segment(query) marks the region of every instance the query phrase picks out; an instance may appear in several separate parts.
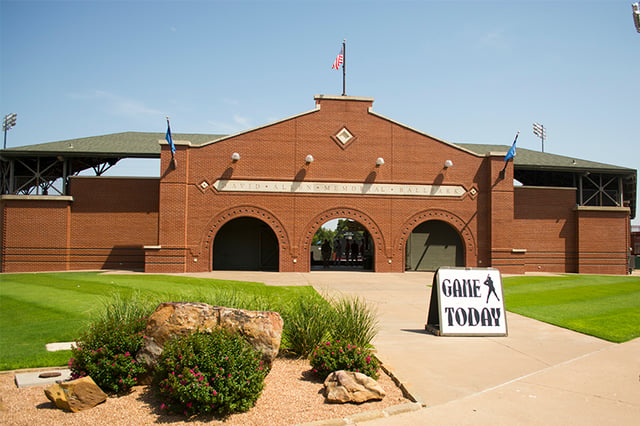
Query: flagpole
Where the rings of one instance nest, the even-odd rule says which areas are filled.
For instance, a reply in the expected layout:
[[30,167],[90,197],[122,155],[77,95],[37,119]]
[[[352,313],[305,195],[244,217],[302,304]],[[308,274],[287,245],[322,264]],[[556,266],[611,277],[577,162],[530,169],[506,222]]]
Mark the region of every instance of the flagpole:
[[171,157],[171,163],[170,161],[171,166],[175,169],[177,166],[177,160],[176,160],[174,155],[175,149],[175,145],[174,145],[171,133],[170,126],[169,116],[166,116],[167,124],[167,131],[165,139],[166,139],[170,147]]
[[343,70],[343,89],[342,96],[346,96],[346,39],[343,39],[343,62],[342,66]]
[[[505,157],[504,162],[505,160],[505,164],[503,168],[500,172],[499,175],[501,179],[505,179],[506,170],[508,163],[509,160],[515,157],[515,145],[517,141],[520,132],[518,130],[515,137],[512,146]],[[513,155],[511,152],[513,149]]]

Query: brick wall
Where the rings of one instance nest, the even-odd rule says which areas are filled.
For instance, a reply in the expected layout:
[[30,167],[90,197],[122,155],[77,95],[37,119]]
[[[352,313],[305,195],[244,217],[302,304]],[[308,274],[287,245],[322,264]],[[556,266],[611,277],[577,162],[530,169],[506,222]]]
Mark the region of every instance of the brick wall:
[[626,208],[604,207],[577,207],[576,212],[578,223],[578,272],[585,274],[626,274],[628,270],[629,240],[629,220],[630,210]]
[[158,243],[158,195],[159,179],[153,178],[73,177],[70,184],[70,192],[74,200],[71,206],[70,227],[70,251],[69,268],[74,270],[85,269],[117,269],[144,270],[144,245],[153,245]]
[[2,212],[2,272],[25,272],[66,270],[68,266],[69,220],[69,213],[71,197],[41,196],[3,195],[0,199],[0,208]]
[[515,187],[514,223],[512,229],[512,248],[526,251],[520,253],[524,266],[524,272],[542,272],[573,273],[577,272],[577,224],[575,211],[576,197],[576,190],[572,188],[521,187]]

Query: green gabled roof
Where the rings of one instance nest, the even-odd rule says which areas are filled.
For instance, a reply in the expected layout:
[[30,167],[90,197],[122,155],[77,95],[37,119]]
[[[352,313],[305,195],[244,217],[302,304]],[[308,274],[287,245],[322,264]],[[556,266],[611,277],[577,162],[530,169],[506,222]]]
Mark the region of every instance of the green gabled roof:
[[[59,155],[132,158],[159,158],[161,150],[159,142],[165,140],[165,133],[135,132],[124,132],[104,135],[8,148],[2,151],[2,155],[13,156],[21,155],[30,156],[54,156]],[[618,173],[629,172],[635,172],[635,170],[622,167],[569,157],[535,151],[523,148],[517,148],[517,154],[514,160],[514,167],[533,170],[578,171],[582,170],[601,171],[609,171]],[[189,141],[194,146],[199,146],[228,136],[227,135],[213,134],[187,134],[175,133],[171,135],[174,141]],[[507,152],[511,146],[505,145],[477,144],[458,143],[453,144],[480,155],[484,155],[490,152]]]
[[[68,155],[91,156],[101,156],[149,158],[159,158],[161,151],[159,141],[165,141],[165,133],[125,132],[45,143],[3,149],[3,154],[12,155]],[[189,141],[194,145],[200,145],[220,138],[226,135],[184,134],[173,133],[172,137],[174,141],[183,140]]]
[[[518,147],[516,153],[514,160],[514,168],[524,168],[532,170],[576,171],[584,170],[621,173],[628,172],[635,172],[635,170],[623,167],[580,159],[526,149]],[[510,145],[470,144],[463,144],[457,143],[457,145],[480,155],[484,155],[490,152],[506,152],[510,149]]]

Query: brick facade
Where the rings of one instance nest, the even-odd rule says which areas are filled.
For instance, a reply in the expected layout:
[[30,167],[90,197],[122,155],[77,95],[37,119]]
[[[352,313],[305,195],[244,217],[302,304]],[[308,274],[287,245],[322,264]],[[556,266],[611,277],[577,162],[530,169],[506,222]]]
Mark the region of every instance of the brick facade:
[[[277,239],[278,269],[283,272],[305,272],[310,270],[310,243],[316,231],[330,219],[347,218],[359,222],[370,233],[374,249],[373,269],[377,272],[403,272],[405,268],[405,247],[412,230],[425,221],[439,220],[455,230],[463,241],[464,267],[496,267],[509,274],[536,271],[606,273],[625,274],[629,209],[576,209],[576,189],[528,187],[513,187],[513,162],[503,163],[505,152],[480,155],[408,127],[373,112],[371,98],[317,96],[315,109],[284,120],[196,147],[188,141],[174,141],[177,148],[173,162],[168,145],[162,145],[161,179],[72,178],[70,199],[39,202],[2,199],[3,271],[55,269],[60,270],[106,268],[141,269],[155,273],[210,271],[213,266],[213,247],[218,231],[233,219],[252,216],[268,225]],[[37,216],[50,231],[39,229],[33,237],[24,236]],[[228,183],[251,181],[253,190],[229,190]],[[37,250],[53,250],[51,263],[44,264]],[[21,246],[33,260],[16,261]],[[431,193],[409,194],[416,188],[430,188]],[[459,192],[438,193],[439,188],[459,188]],[[318,191],[298,191],[306,185],[319,187]],[[240,154],[240,160],[232,160],[232,153]],[[375,164],[378,158],[384,159],[384,164]],[[314,162],[304,161],[311,154]]]
[[71,181],[70,196],[2,196],[0,203],[3,218],[2,239],[2,272],[56,271],[94,269],[121,269],[144,270],[144,244],[157,244],[158,226],[158,179],[86,177],[73,177]]

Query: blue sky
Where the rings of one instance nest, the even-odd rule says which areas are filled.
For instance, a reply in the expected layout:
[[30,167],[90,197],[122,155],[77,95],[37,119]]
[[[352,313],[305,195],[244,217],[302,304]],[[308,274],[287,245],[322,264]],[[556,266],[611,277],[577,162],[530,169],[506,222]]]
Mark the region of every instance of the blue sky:
[[[238,132],[314,108],[314,94],[342,94],[342,72],[330,69],[343,38],[347,39],[347,95],[374,97],[374,111],[453,143],[510,144],[519,129],[519,147],[540,150],[540,140],[532,132],[532,122],[544,123],[548,133],[544,151],[640,170],[640,36],[632,25],[631,0],[497,1],[126,1],[0,1],[0,114],[18,113],[17,124],[8,134],[8,147],[127,131],[166,131],[165,116],[170,115],[173,132],[224,134]],[[158,163],[130,162],[116,168],[120,175],[159,175]]]

